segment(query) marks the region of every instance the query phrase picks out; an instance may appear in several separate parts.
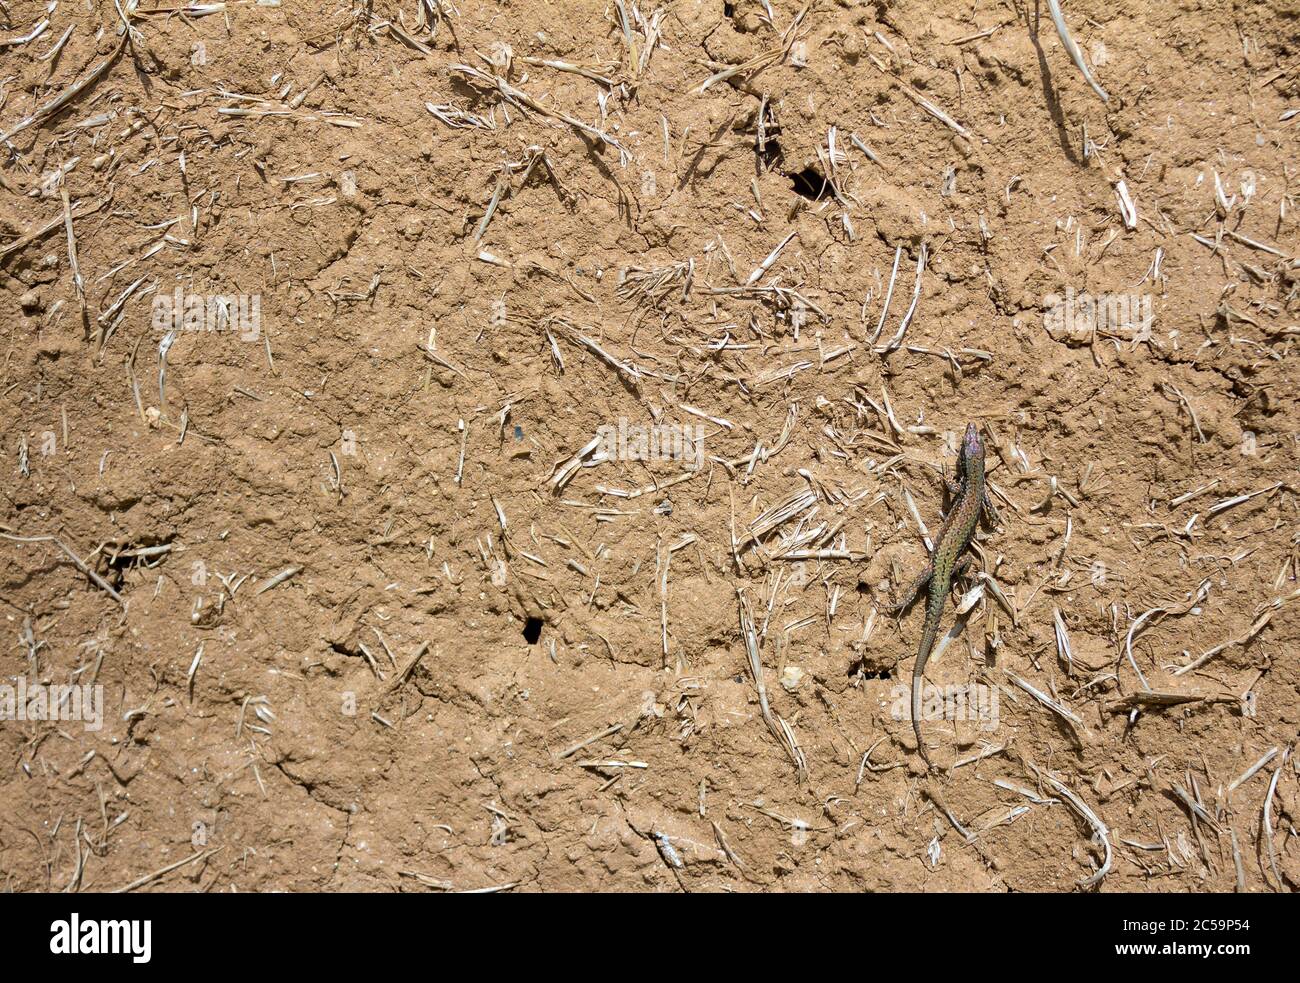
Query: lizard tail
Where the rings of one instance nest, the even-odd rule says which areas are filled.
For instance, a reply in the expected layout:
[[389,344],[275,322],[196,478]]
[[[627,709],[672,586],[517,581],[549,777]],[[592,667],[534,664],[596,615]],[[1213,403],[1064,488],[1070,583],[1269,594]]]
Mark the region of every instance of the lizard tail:
[[911,715],[919,752],[929,770],[934,767],[923,740],[921,729],[921,699],[924,682],[924,670],[937,637],[940,619],[942,614],[943,598],[940,597],[937,611],[927,611],[927,620],[929,624],[922,637],[912,675],[911,708]]

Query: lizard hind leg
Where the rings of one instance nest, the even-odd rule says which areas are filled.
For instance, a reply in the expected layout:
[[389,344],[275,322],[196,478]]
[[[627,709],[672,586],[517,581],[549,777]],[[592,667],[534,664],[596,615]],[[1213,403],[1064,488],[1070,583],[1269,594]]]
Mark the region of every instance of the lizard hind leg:
[[950,580],[950,592],[960,595],[960,590],[956,580],[966,574],[972,563],[972,557],[968,556],[964,556],[955,564]]
[[933,576],[934,571],[932,562],[928,562],[921,572],[908,586],[903,593],[900,601],[891,605],[886,609],[889,614],[896,617],[912,604],[928,584]]

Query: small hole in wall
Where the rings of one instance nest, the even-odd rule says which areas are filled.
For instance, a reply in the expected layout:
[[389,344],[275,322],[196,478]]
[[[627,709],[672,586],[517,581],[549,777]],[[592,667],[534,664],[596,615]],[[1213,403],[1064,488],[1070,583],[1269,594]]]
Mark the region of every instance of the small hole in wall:
[[540,618],[532,617],[527,617],[523,631],[523,638],[530,644],[535,644],[539,641],[542,631],[543,623]]

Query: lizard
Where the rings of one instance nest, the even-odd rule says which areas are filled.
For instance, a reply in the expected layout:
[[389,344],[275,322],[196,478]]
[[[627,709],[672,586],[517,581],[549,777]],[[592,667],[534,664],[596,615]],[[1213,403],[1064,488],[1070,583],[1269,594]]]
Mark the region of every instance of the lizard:
[[938,635],[943,610],[954,580],[970,566],[970,556],[962,556],[973,539],[981,516],[991,525],[999,523],[999,515],[989,499],[985,479],[984,448],[974,424],[969,422],[959,449],[956,485],[949,483],[949,490],[954,496],[951,507],[945,517],[926,566],[905,591],[901,601],[888,610],[896,617],[911,605],[928,583],[926,610],[922,636],[912,674],[911,697],[911,716],[919,751],[928,769],[933,767],[921,735],[920,710],[924,670]]

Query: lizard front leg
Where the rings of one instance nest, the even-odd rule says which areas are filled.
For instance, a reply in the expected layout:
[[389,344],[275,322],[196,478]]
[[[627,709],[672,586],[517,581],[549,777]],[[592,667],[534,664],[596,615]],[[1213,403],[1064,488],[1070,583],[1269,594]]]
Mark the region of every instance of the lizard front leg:
[[982,517],[990,527],[995,527],[1001,523],[1000,514],[994,506],[992,502],[986,486],[981,496],[980,504]]

